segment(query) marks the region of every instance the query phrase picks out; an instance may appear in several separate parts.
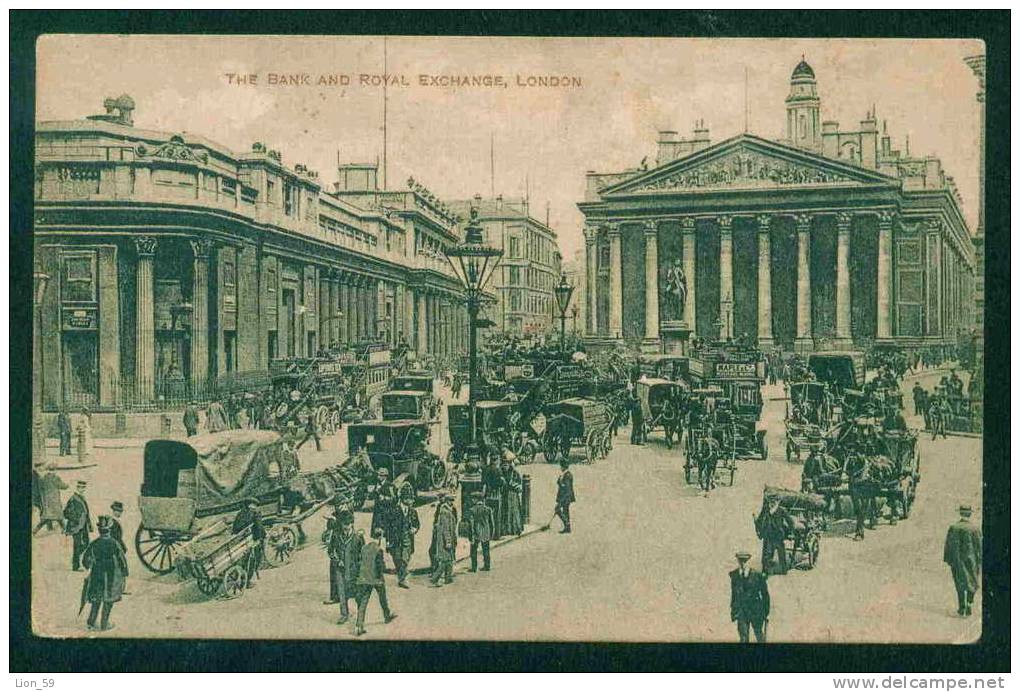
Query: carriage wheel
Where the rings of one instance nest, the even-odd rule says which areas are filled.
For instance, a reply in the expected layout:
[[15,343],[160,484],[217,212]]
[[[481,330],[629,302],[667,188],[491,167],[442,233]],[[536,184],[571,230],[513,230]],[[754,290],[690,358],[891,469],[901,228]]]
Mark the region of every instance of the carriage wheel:
[[[234,598],[242,594],[248,582],[246,569],[240,563],[236,563],[227,569],[222,578],[222,587],[223,595],[227,598]],[[242,561],[247,560],[246,556]]]
[[342,425],[342,416],[340,408],[336,408],[331,412],[330,417],[330,423],[334,434],[338,432]]
[[557,441],[552,434],[547,433],[543,442],[543,452],[547,463],[556,463],[558,454],[558,448]]
[[447,469],[442,460],[437,457],[432,459],[427,470],[427,476],[430,489],[437,490],[445,486],[447,478]]
[[172,572],[175,566],[178,547],[189,539],[189,535],[176,532],[156,529],[148,529],[139,525],[135,539],[136,552],[143,565],[152,572],[162,575]]
[[220,588],[221,584],[220,580],[215,578],[210,578],[203,576],[199,576],[196,581],[199,589],[202,594],[208,597],[214,596]]
[[291,559],[298,543],[297,535],[293,527],[288,524],[277,524],[269,529],[266,536],[264,556],[267,564],[272,567],[276,567],[288,563]]

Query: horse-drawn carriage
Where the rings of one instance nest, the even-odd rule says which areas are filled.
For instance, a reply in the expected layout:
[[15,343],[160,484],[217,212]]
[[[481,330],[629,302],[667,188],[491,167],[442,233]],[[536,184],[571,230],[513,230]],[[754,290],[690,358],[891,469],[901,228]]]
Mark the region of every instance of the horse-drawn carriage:
[[[374,472],[385,468],[401,496],[416,499],[418,493],[443,488],[447,480],[447,469],[442,459],[428,449],[432,422],[416,420],[393,420],[351,424],[348,428],[348,448],[354,453],[358,450],[365,450]],[[375,474],[362,473],[358,496],[369,497],[375,488],[376,481]]]
[[642,410],[644,431],[645,435],[661,428],[664,432],[667,448],[672,448],[674,439],[679,443],[682,437],[686,399],[690,389],[686,382],[664,379],[643,378],[634,385]]
[[138,502],[142,520],[135,536],[135,549],[142,564],[153,573],[168,574],[176,569],[186,578],[196,578],[203,593],[230,592],[227,573],[243,559],[249,559],[252,544],[238,534],[229,534],[228,529],[234,515],[252,500],[267,527],[265,561],[272,565],[288,562],[302,535],[301,523],[340,493],[350,493],[350,488],[319,473],[300,474],[296,456],[279,434],[271,431],[233,430],[190,438],[187,442],[174,440],[152,440],[146,444],[143,455],[143,482]]
[[340,429],[345,411],[354,404],[350,381],[344,374],[342,364],[334,358],[298,358],[276,359],[269,364],[273,390],[279,394],[277,408],[273,413],[280,429],[301,424],[300,417],[313,416],[318,431],[324,435],[331,435]]
[[699,389],[716,388],[722,390],[723,396],[718,401],[716,423],[724,429],[727,436],[726,444],[732,448],[733,457],[746,458],[757,456],[764,460],[768,458],[768,447],[765,428],[759,424],[764,401],[760,389],[764,383],[764,362],[759,351],[752,349],[729,347],[720,349],[709,349],[690,358],[689,370],[692,387]]
[[441,401],[435,396],[433,379],[427,375],[402,375],[392,379],[392,389],[381,394],[381,406],[382,420],[437,420],[441,407]]
[[737,464],[731,448],[724,447],[725,436],[711,423],[710,419],[701,419],[688,429],[683,470],[685,481],[688,485],[693,484],[696,477],[698,485],[707,492],[719,481],[728,476],[728,484],[731,488],[734,484]]
[[824,382],[812,381],[792,383],[788,386],[787,414],[785,422],[786,438],[786,459],[790,462],[802,462],[812,451],[825,449],[825,444],[822,438],[825,431],[831,428],[832,420],[832,404],[828,388]]
[[583,447],[585,463],[589,463],[607,456],[612,447],[612,412],[607,404],[592,399],[580,398],[570,398],[550,404],[544,407],[545,425],[542,447],[547,462],[553,463],[569,457],[573,448],[577,446]]
[[819,495],[769,486],[765,486],[760,513],[755,518],[755,529],[760,532],[759,519],[765,515],[771,502],[777,502],[790,519],[783,538],[786,558],[786,564],[781,566],[784,572],[802,563],[810,570],[817,564],[820,554],[820,538],[825,525],[824,512],[827,500]]

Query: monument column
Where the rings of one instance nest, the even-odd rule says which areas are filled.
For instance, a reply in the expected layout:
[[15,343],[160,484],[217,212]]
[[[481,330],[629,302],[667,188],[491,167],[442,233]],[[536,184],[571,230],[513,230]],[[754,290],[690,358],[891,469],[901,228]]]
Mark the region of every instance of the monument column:
[[683,268],[687,284],[687,289],[683,311],[684,319],[690,332],[696,335],[696,296],[695,292],[696,282],[696,219],[692,217],[684,217],[681,222],[682,232],[682,250]]
[[587,300],[586,331],[588,335],[594,335],[598,332],[597,311],[597,261],[598,257],[597,240],[597,229],[586,225],[584,231],[586,255],[586,284],[585,288]]
[[841,212],[836,215],[837,229],[836,286],[836,309],[835,338],[838,348],[845,348],[852,344],[851,326],[851,290],[849,270],[849,258],[850,230],[853,216],[849,213]]
[[810,239],[812,216],[805,214],[795,216],[797,230],[798,242],[797,306],[796,335],[795,345],[797,351],[809,351],[813,349],[811,304],[810,248]]
[[891,305],[892,271],[892,226],[894,218],[893,212],[887,211],[882,211],[877,214],[878,223],[877,300],[877,324],[876,339],[891,339]]
[[644,231],[645,247],[645,341],[647,345],[653,346],[659,342],[659,311],[658,262],[657,239],[658,225],[656,221],[650,220],[645,222]]
[[720,280],[720,319],[723,325],[720,337],[726,339],[733,339],[733,323],[734,308],[733,283],[733,273],[732,216],[720,216],[716,219],[720,235],[720,268],[719,272]]
[[762,215],[757,217],[758,225],[758,297],[757,301],[758,313],[758,343],[760,348],[771,348],[774,344],[772,323],[770,229],[771,217],[767,215]]
[[616,339],[622,338],[622,251],[620,226],[618,222],[610,222],[608,226],[608,234],[610,242],[610,282],[609,327],[609,337]]
[[203,393],[208,373],[209,352],[208,347],[208,311],[209,297],[208,270],[209,256],[212,245],[210,240],[191,240],[194,257],[192,305],[193,303],[191,345],[191,376],[195,393]]
[[157,242],[156,238],[151,236],[142,236],[134,239],[137,252],[136,297],[136,397],[139,402],[149,402],[154,399],[155,389],[154,281],[154,272],[153,265]]

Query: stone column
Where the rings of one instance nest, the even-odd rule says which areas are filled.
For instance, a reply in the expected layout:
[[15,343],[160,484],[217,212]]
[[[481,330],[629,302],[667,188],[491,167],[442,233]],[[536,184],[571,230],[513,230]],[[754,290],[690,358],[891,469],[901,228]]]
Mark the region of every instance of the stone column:
[[757,218],[758,224],[758,317],[758,343],[760,348],[771,348],[774,344],[772,325],[771,274],[770,230],[771,217],[767,215],[762,215]]
[[[720,216],[716,218],[720,235],[720,318],[723,324],[722,332],[720,336],[727,339],[733,338],[734,329],[733,324],[735,310],[733,288],[733,256],[732,233],[732,216]],[[728,301],[728,312],[724,315],[725,306]]]
[[837,229],[836,286],[836,307],[835,338],[838,348],[846,348],[852,344],[851,325],[851,290],[849,268],[849,258],[850,232],[853,215],[845,212],[841,212],[836,215]]
[[609,333],[609,337],[615,339],[622,338],[622,314],[623,310],[622,291],[622,250],[620,224],[616,222],[612,222],[607,225],[610,244],[610,274]]
[[334,319],[332,323],[331,336],[331,340],[336,343],[342,343],[342,323],[344,318],[341,300],[340,274],[338,270],[333,270],[330,275],[331,295],[331,312]]
[[647,344],[653,346],[659,342],[659,311],[658,262],[657,240],[658,224],[655,220],[645,221],[644,231],[645,243],[645,340]]
[[585,288],[587,300],[586,329],[587,334],[594,335],[598,332],[597,311],[597,262],[598,258],[597,229],[587,225],[584,231],[586,255],[586,284]]
[[684,217],[682,221],[682,243],[683,267],[687,283],[687,291],[684,308],[684,318],[688,328],[692,334],[696,334],[696,255],[696,219],[692,217]]
[[415,347],[419,355],[426,353],[428,350],[428,340],[426,322],[427,311],[426,306],[426,297],[422,291],[418,290],[415,297],[416,303],[416,319],[415,323],[416,333],[416,342]]
[[137,252],[136,297],[136,395],[138,402],[149,402],[154,399],[155,389],[154,281],[154,272],[153,265],[157,242],[156,238],[150,235],[134,238]]
[[208,273],[209,257],[212,246],[211,240],[191,240],[194,257],[193,278],[191,345],[191,377],[196,393],[202,394],[206,385],[209,358],[208,341],[209,324],[208,319],[209,294]]
[[892,338],[891,324],[892,259],[892,226],[894,218],[893,212],[881,211],[878,216],[877,301],[877,325],[876,338],[880,340]]
[[795,217],[796,221],[798,241],[797,307],[796,334],[796,350],[801,351],[813,350],[811,302],[810,251],[810,238],[812,219],[811,215],[803,214]]

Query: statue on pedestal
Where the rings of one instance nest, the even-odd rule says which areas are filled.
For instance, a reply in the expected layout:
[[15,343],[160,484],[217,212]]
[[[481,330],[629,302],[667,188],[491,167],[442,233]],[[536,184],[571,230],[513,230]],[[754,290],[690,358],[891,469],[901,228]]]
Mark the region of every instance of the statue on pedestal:
[[684,321],[687,290],[687,279],[680,259],[676,259],[667,272],[665,284],[666,302],[664,309],[664,316],[666,321]]

